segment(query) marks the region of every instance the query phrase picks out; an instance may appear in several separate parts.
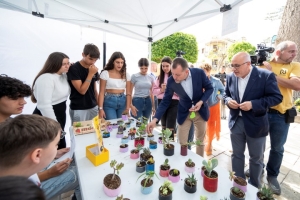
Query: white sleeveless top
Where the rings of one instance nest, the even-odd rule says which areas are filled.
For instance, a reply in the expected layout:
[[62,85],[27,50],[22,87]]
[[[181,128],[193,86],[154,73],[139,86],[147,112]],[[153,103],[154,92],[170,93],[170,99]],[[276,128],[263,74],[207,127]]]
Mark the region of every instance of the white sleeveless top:
[[130,74],[126,72],[126,80],[125,82],[125,79],[121,79],[111,78],[110,79],[109,74],[107,70],[105,70],[100,74],[100,78],[107,81],[106,84],[106,89],[126,89],[126,82],[131,80],[131,78]]

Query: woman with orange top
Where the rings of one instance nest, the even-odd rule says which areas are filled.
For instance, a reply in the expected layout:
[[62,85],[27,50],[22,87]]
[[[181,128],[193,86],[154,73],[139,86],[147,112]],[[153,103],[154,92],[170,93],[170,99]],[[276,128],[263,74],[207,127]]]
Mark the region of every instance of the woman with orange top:
[[220,80],[219,79],[212,76],[211,75],[211,70],[212,68],[210,64],[206,63],[200,66],[200,67],[204,70],[212,85],[214,89],[214,90],[207,103],[208,103],[210,114],[210,116],[207,122],[206,140],[205,151],[207,156],[212,155],[212,140],[213,140],[215,136],[218,141],[220,137],[221,126],[220,111],[220,101],[224,92],[224,87]]

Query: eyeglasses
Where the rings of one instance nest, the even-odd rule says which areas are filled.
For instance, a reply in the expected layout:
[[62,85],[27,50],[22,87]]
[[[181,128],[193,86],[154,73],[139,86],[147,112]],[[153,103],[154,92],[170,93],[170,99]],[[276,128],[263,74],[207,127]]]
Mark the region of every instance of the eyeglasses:
[[61,130],[60,140],[61,139],[63,139],[65,137],[66,133],[65,131]]
[[236,69],[248,62],[249,61],[245,62],[241,64],[230,64],[230,66],[229,64],[230,68],[235,68]]

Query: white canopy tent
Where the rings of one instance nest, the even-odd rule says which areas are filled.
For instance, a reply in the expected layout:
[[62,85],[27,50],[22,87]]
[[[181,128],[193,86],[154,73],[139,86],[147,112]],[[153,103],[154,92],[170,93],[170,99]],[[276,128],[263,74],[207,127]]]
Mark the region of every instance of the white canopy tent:
[[223,7],[223,11],[227,10],[225,5],[229,5],[232,9],[251,0],[83,0],[0,0],[0,7],[27,13],[40,17],[55,19],[79,25],[84,27],[88,27],[129,37],[142,41],[149,42],[149,55],[151,52],[151,42],[158,40],[173,33],[205,20],[220,13],[220,8]]

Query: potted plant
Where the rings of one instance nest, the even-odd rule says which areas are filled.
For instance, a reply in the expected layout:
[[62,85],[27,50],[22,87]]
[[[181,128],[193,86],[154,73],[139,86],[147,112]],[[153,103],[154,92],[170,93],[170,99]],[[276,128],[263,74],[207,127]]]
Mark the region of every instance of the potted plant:
[[125,122],[125,124],[126,128],[130,128],[130,126],[131,122],[129,121]]
[[171,140],[172,131],[170,129],[166,128],[166,129],[161,131],[163,132],[160,135],[162,136],[162,140],[164,148],[163,147],[164,151],[164,155],[169,156],[175,155],[174,154],[174,148],[175,148],[173,144],[170,144]]
[[128,136],[123,136],[121,140],[121,143],[124,144],[128,143],[129,139]]
[[119,172],[124,166],[124,164],[122,163],[117,163],[117,161],[116,160],[112,160],[110,163],[110,167],[114,170],[112,174],[109,174],[105,176],[103,181],[104,191],[106,195],[110,197],[114,197],[118,196],[121,190],[120,186],[121,184],[121,180],[119,176],[118,177]]
[[123,198],[123,195],[119,196],[115,199],[118,200],[131,200],[128,198]]
[[130,140],[134,140],[135,138],[136,130],[135,126],[134,128],[130,128],[129,133],[128,131],[128,135],[130,139]]
[[150,171],[154,171],[155,167],[155,162],[153,158],[154,157],[150,157],[148,161],[146,163],[146,173],[149,173]]
[[127,120],[131,121],[129,122],[132,123],[136,120],[132,118],[131,118]]
[[266,187],[266,185],[264,184],[257,193],[257,200],[274,200],[273,193],[271,189]]
[[192,146],[196,145],[199,146],[201,145],[201,141],[199,140],[195,140],[193,141],[186,143],[188,144],[181,145],[181,148],[180,153],[182,156],[186,156],[188,153],[188,146],[192,147]]
[[124,124],[124,120],[118,120],[117,123],[119,126]]
[[174,189],[173,190],[172,182],[168,180],[167,179],[159,189],[159,200],[172,200],[172,193]]
[[213,170],[218,164],[218,160],[215,158],[211,158],[213,159],[206,161],[207,160],[203,160],[202,164],[204,165],[206,169],[204,172],[203,181],[203,185],[204,189],[210,192],[214,192],[217,190],[218,182],[218,174],[217,172]]
[[144,161],[138,161],[136,164],[136,172],[141,173],[145,171],[146,162]]
[[205,195],[201,195],[200,198],[200,200],[208,200],[208,199]]
[[194,173],[195,169],[195,163],[191,160],[193,159],[187,159],[189,160],[185,162],[185,171],[188,173]]
[[119,151],[123,153],[127,152],[128,150],[128,144],[121,144],[120,147]]
[[102,134],[103,138],[109,138],[110,136],[110,132],[108,130],[104,130],[106,131],[103,131],[103,136]]
[[229,176],[230,174],[229,178],[232,182],[233,180],[233,185],[234,187],[238,187],[239,188],[245,192],[247,192],[247,184],[246,180],[241,177],[235,176],[235,172],[231,171],[229,171]]
[[139,158],[139,153],[142,148],[143,147],[139,144],[140,145],[136,145],[138,146],[134,149],[130,151],[130,157],[131,159],[135,159]]
[[158,138],[158,143],[162,144],[163,143],[162,140],[162,136]]
[[144,146],[144,142],[145,138],[143,137],[142,136],[144,132],[146,127],[143,125],[144,126],[140,126],[137,131],[136,134],[137,137],[135,137],[134,144],[134,146],[137,146],[137,144],[142,144],[140,145]]
[[188,177],[185,179],[184,184],[184,190],[189,193],[195,193],[197,190],[197,179],[195,177],[194,173],[190,176],[189,174]]
[[157,142],[153,140],[150,140],[149,143],[149,148],[152,149],[157,149]]
[[122,120],[126,121],[127,119],[128,121],[128,111],[126,110],[124,110],[122,114]]
[[180,171],[176,169],[171,169],[169,172],[169,174],[168,179],[174,183],[178,182],[180,179]]
[[141,182],[141,190],[142,194],[148,194],[152,192],[153,188],[153,182],[152,177],[153,179],[154,175],[159,179],[155,173],[154,171],[150,171],[150,172],[147,173],[147,172],[140,175],[137,180],[143,176],[144,176],[144,177]]
[[151,155],[151,152],[149,148],[143,148],[143,153],[140,154],[140,160],[143,161],[148,161],[150,157],[154,157]]
[[233,200],[245,200],[245,192],[239,188],[237,187],[232,187],[230,190],[230,199]]
[[147,136],[147,140],[150,141],[150,140],[154,140],[154,135],[151,133],[150,132]]
[[170,165],[168,163],[168,159],[165,159],[164,163],[161,165],[160,166],[160,173],[159,171],[160,176],[164,177],[168,177],[170,168]]
[[113,123],[112,126],[113,130],[114,129],[118,128],[118,124],[117,123]]

